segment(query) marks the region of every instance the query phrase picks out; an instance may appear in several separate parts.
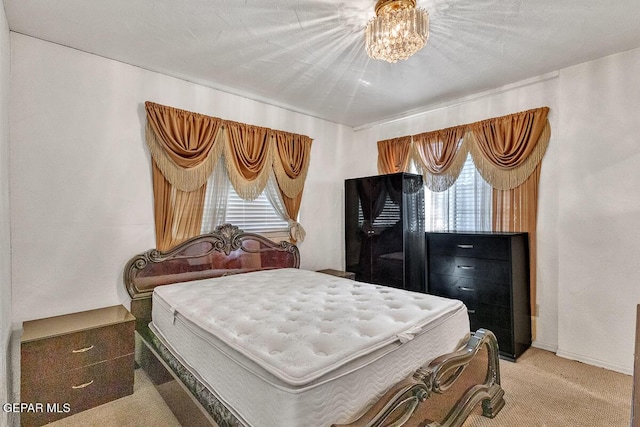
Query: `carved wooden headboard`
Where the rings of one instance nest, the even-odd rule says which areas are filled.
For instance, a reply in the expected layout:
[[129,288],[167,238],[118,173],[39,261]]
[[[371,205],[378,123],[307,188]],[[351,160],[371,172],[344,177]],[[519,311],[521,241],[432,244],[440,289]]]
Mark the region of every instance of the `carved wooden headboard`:
[[257,234],[244,232],[237,227],[230,224],[225,224],[217,227],[214,232],[194,237],[165,252],[152,249],[131,258],[127,263],[124,270],[124,285],[132,299],[131,310],[136,318],[136,329],[140,331],[146,328],[151,319],[151,297],[154,287],[175,283],[268,269],[287,268],[298,268],[300,261],[299,249],[288,241],[277,243]]

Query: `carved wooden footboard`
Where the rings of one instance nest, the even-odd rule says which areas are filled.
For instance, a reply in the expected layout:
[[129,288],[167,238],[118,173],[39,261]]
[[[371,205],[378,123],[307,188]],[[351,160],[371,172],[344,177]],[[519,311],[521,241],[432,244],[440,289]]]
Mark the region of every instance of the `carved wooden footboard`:
[[[484,416],[494,418],[504,405],[504,392],[500,385],[499,361],[497,341],[493,333],[480,328],[471,338],[465,348],[457,352],[441,356],[432,361],[428,366],[420,368],[410,377],[399,383],[390,390],[360,418],[350,424],[337,424],[333,427],[395,427],[420,424],[430,427],[453,427],[462,425],[470,413],[478,403],[482,402],[482,411]],[[463,387],[461,396],[440,422],[434,419],[438,408],[430,414],[429,411],[419,411],[420,406],[426,403],[436,394],[444,395],[460,381],[468,367],[479,357],[479,353],[486,350],[486,372],[484,382],[477,384],[470,383],[467,387]]]

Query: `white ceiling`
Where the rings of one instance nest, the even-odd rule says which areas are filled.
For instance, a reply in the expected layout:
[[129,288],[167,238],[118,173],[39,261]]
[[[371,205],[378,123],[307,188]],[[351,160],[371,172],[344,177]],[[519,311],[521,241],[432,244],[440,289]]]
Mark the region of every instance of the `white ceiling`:
[[640,46],[640,0],[417,0],[418,6],[430,11],[431,33],[427,46],[415,56],[395,64],[368,59],[364,49],[364,26],[374,14],[374,0],[3,0],[10,30],[283,107],[335,122],[356,127],[551,72],[576,64]]

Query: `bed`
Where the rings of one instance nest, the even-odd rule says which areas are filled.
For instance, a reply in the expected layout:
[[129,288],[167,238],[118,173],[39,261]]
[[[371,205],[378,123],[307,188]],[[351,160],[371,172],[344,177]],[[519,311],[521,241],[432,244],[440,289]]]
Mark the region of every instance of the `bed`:
[[124,282],[132,299],[131,309],[136,319],[140,365],[157,379],[159,370],[165,370],[165,379],[177,381],[191,403],[195,404],[206,424],[224,426],[454,426],[461,425],[473,409],[480,405],[483,415],[493,418],[505,404],[500,383],[497,341],[491,332],[482,329],[471,334],[465,306],[459,301],[346,279],[299,269],[298,247],[287,242],[276,243],[258,235],[244,232],[227,223],[210,234],[194,237],[166,253],[151,250],[135,256],[125,265]]

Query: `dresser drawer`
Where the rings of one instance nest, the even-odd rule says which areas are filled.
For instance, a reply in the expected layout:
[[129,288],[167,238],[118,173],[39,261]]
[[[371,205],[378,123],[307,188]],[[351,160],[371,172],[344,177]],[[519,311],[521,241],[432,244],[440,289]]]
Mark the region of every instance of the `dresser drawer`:
[[429,293],[450,298],[461,300],[466,304],[476,302],[499,305],[505,307],[509,307],[511,303],[511,291],[508,285],[488,281],[457,276],[442,275],[431,273],[429,277],[430,288]]
[[466,304],[468,309],[471,330],[475,331],[480,328],[484,328],[493,332],[497,339],[501,354],[506,355],[513,353],[513,340],[511,328],[512,321],[511,318],[511,309],[508,307],[504,307],[479,303]]
[[481,258],[505,260],[510,260],[510,239],[506,236],[493,236],[488,240],[485,235],[453,233],[429,233],[427,240],[427,252],[431,254]]
[[511,265],[509,262],[498,260],[437,255],[432,255],[429,261],[429,272],[435,274],[478,279],[499,283],[507,284],[511,283]]
[[22,343],[21,351],[22,363],[22,375],[26,378],[36,378],[46,376],[50,376],[74,369],[130,354],[134,352],[134,321],[96,328],[44,339],[36,340]]
[[471,319],[478,322],[477,326],[489,329],[500,327],[508,327],[511,322],[511,309],[507,307],[492,305],[481,303],[470,303],[466,305]]
[[45,404],[59,404],[58,408],[62,409],[65,403],[69,404],[70,412],[61,411],[57,412],[23,413],[21,419],[23,426],[32,426],[41,425],[105,403],[133,393],[133,383],[134,355],[130,354],[115,359],[72,370],[56,375],[22,380],[21,402],[39,402]]
[[511,360],[515,360],[514,351],[513,336],[510,327],[503,327],[496,325],[489,325],[480,321],[473,320],[473,316],[469,315],[470,319],[471,330],[475,331],[481,328],[490,330],[496,337],[498,344],[500,355]]

